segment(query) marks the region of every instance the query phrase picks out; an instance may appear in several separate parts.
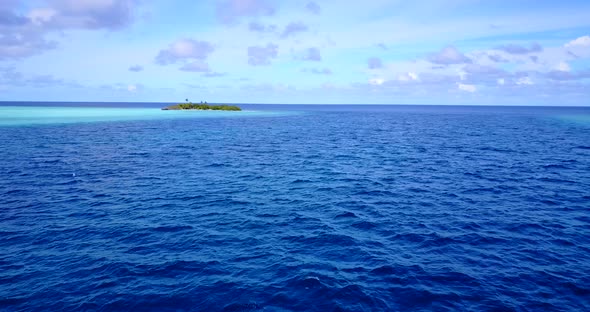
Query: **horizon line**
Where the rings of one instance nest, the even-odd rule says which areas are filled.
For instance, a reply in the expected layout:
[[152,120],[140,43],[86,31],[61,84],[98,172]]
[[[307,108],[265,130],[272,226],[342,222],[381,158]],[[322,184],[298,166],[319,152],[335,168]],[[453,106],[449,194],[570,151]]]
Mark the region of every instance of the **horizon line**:
[[[530,105],[524,104],[449,104],[429,104],[407,103],[388,103],[384,104],[374,103],[367,103],[363,104],[359,103],[317,103],[313,104],[307,103],[247,103],[243,102],[239,103],[223,102],[207,102],[213,104],[250,105],[298,105],[317,106],[326,105],[333,106],[337,105],[344,106],[445,106],[449,107],[453,106],[466,107],[552,107],[563,108],[567,107],[582,108],[590,108],[590,104],[584,105],[552,105],[534,104]],[[0,100],[0,104],[7,103],[78,103],[99,104],[101,103],[108,104],[161,104],[180,103],[178,102],[137,102],[115,101],[27,101],[19,100],[15,101],[9,100]]]

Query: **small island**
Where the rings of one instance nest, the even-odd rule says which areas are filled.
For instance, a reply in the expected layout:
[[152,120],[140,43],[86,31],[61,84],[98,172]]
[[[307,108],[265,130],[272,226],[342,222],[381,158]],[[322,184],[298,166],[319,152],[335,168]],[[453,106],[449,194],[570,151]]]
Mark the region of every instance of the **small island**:
[[187,98],[187,103],[183,103],[162,108],[162,110],[210,110],[233,111],[241,111],[240,107],[233,105],[210,105],[206,102],[202,102],[198,104],[189,102]]

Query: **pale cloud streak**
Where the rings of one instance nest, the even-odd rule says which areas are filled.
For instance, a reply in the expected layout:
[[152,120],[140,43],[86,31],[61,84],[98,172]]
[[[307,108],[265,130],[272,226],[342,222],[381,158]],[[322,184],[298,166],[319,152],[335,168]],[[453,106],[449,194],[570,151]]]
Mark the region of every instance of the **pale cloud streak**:
[[208,64],[202,60],[197,60],[184,64],[181,68],[180,66],[180,70],[190,72],[200,72],[205,73],[210,72],[210,68]]
[[378,69],[383,68],[383,63],[381,59],[376,57],[372,57],[367,60],[368,68],[371,69]]
[[236,23],[240,18],[262,16],[270,16],[276,13],[276,8],[273,3],[275,2],[263,0],[226,0],[224,1],[220,1],[217,6],[217,16],[222,23],[229,24]]
[[304,69],[303,72],[307,72],[318,75],[332,75],[333,73],[331,69],[327,68],[312,68],[310,69]]
[[248,27],[250,31],[262,33],[271,33],[276,31],[277,30],[277,26],[275,25],[266,25],[259,22],[250,22]]
[[476,86],[474,85],[459,83],[458,82],[457,86],[459,90],[467,92],[472,93],[476,92],[477,90]]
[[129,71],[134,72],[138,72],[143,71],[143,67],[139,65],[133,65],[128,68]]
[[302,55],[301,55],[297,58],[304,61],[313,61],[318,62],[322,60],[322,58],[320,50],[316,47],[312,47],[305,50]]
[[277,58],[278,54],[278,46],[274,44],[270,43],[265,46],[252,46],[248,47],[247,51],[248,57],[248,64],[255,66],[265,66],[271,64],[271,60]]
[[180,39],[169,45],[168,48],[161,50],[156,57],[156,64],[163,65],[173,64],[180,61],[184,61],[193,59],[196,60],[204,60],[215,50],[211,43],[204,41],[200,41],[192,39]]
[[456,48],[449,46],[436,53],[430,55],[429,61],[433,63],[443,65],[462,64],[471,63],[471,60],[466,56],[460,52]]
[[281,35],[282,38],[287,38],[294,35],[298,33],[305,32],[309,30],[308,26],[306,25],[302,22],[290,22],[285,28]]
[[305,7],[308,11],[316,15],[321,13],[321,8],[317,3],[312,1],[313,2],[308,2]]
[[527,54],[539,52],[543,51],[543,49],[538,43],[534,43],[529,46],[525,46],[516,44],[501,45],[495,49],[500,50],[510,54]]

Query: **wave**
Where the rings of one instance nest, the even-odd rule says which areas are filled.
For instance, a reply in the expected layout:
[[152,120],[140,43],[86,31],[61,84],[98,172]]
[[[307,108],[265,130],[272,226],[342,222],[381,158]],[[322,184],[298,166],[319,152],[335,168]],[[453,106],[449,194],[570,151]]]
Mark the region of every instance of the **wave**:
[[590,256],[588,141],[590,128],[533,116],[526,110],[506,116],[489,107],[486,114],[460,113],[426,107],[419,110],[366,112],[324,111],[267,118],[182,118],[102,122],[0,127],[0,288],[0,310],[189,311],[588,311]]

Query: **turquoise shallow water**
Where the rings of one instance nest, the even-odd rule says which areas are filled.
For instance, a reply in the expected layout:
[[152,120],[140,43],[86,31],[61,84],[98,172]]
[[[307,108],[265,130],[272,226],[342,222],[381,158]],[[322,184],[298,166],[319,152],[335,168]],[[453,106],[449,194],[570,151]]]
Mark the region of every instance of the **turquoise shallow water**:
[[249,110],[236,112],[226,111],[164,111],[158,108],[124,108],[102,107],[59,107],[37,106],[0,106],[0,126],[13,126],[43,124],[61,124],[85,122],[140,120],[177,119],[216,118],[258,117],[265,116],[273,116],[289,114],[288,112],[259,111]]
[[107,105],[137,107],[124,109],[88,108],[97,103],[69,103],[73,108],[56,108],[49,104],[30,103],[35,109],[0,107],[0,118],[13,125],[0,128],[0,311],[472,311],[590,311],[590,143],[589,108],[363,106],[281,106],[243,105],[247,112],[161,112],[159,103]]
[[567,122],[575,123],[580,125],[584,125],[590,127],[590,115],[586,114],[587,115],[565,115],[557,116],[557,118]]

